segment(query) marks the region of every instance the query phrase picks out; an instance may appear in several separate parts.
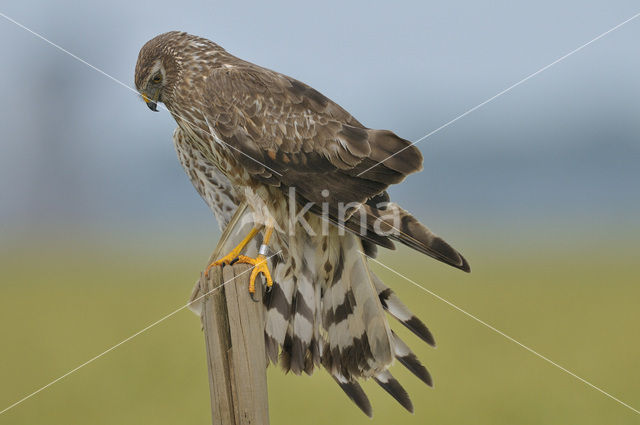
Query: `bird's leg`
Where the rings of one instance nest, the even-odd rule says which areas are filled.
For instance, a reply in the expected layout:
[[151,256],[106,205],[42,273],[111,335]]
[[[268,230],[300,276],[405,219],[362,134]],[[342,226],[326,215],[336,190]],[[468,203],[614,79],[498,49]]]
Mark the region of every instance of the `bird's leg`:
[[258,301],[255,297],[255,281],[259,274],[261,274],[265,277],[267,285],[267,291],[269,291],[273,285],[273,281],[268,268],[266,256],[268,249],[268,244],[273,231],[273,226],[267,226],[265,232],[264,238],[259,250],[257,258],[253,258],[242,255],[238,256],[237,260],[232,262],[246,263],[254,266],[250,277],[249,290],[252,299],[257,302]]
[[255,236],[260,230],[260,226],[254,227],[242,241],[226,255],[210,264],[205,271],[205,277],[211,268],[222,265],[231,264],[239,259],[240,253],[245,247]]

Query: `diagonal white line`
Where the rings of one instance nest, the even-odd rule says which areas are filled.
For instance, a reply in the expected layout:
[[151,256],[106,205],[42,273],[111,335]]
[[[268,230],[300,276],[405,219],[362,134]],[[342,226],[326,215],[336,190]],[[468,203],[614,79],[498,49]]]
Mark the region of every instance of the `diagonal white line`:
[[[84,60],[57,44],[53,42],[1,12],[0,11],[0,16],[11,22],[54,47],[110,79],[115,82],[131,91],[137,95],[139,95],[137,90]],[[209,133],[213,139],[219,141],[262,166],[266,168],[279,176],[283,175],[265,164],[235,147],[216,137],[211,133]],[[194,123],[179,115],[169,112],[173,115],[181,119],[190,125],[195,126]],[[167,108],[160,107],[159,109],[169,110]]]
[[361,250],[361,253],[371,260],[404,279],[453,308],[507,339],[523,348],[538,357],[556,367],[580,381],[636,413],[640,415],[640,411],[593,384],[553,361],[547,357],[520,342],[479,318],[428,289],[419,284],[410,278],[404,275],[379,261],[365,254]]
[[[214,288],[210,291],[192,300],[142,329],[97,355],[52,381],[0,411],[0,415],[19,405],[39,393],[91,363],[100,358],[155,326],[168,319],[197,301],[223,287],[229,283],[235,280],[235,278],[252,270],[256,266],[253,266],[248,269],[240,273],[233,278]],[[281,252],[281,250],[266,258],[267,260],[277,255]]]
[[27,27],[1,12],[0,11],[0,16],[11,22],[47,43],[70,56],[89,67],[110,79],[115,82],[132,91],[137,94],[138,94],[136,90],[112,76],[89,63],[55,43],[49,40],[43,36]]
[[357,175],[360,176],[368,171],[400,153],[433,135],[468,115],[506,93],[517,87],[532,78],[548,69],[576,53],[610,33],[616,30],[640,16],[640,12],[631,17],[568,53],[542,68],[503,90],[490,98],[479,104],[420,138],[414,142],[392,154]]

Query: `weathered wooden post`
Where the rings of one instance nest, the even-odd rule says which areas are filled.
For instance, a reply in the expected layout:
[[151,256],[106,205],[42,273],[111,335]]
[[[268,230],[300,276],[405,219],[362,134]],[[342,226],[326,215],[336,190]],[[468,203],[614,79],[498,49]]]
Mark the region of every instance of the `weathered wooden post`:
[[[269,425],[264,334],[264,310],[262,302],[252,302],[248,289],[251,266],[243,263],[230,266],[212,268],[208,276],[203,276],[197,284],[191,299],[195,302],[191,310],[200,311],[204,332],[210,385],[212,420],[214,425]],[[231,229],[247,212],[244,204],[238,210],[211,257],[211,261],[230,250],[251,227],[249,223],[231,235]],[[256,243],[248,247],[248,255],[255,255]]]

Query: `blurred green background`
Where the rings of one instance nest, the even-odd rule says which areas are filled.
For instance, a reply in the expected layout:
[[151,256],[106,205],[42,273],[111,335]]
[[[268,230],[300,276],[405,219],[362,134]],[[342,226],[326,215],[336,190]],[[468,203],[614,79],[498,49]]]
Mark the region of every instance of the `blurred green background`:
[[[417,144],[424,156],[424,171],[391,188],[391,197],[465,254],[474,269],[469,276],[404,249],[382,253],[379,260],[640,410],[640,294],[638,270],[640,226],[640,92],[639,17]],[[170,136],[176,124],[166,111],[151,114],[138,95],[0,16],[0,283],[0,410],[185,304],[218,236],[212,214],[199,198],[178,163]],[[162,32],[179,29],[212,39],[234,54],[304,81],[343,106],[368,127],[389,129],[413,142],[639,12],[637,0],[444,1],[342,2],[172,0],[84,2],[72,0],[4,0],[0,11],[131,87],[138,51],[145,41]],[[374,265],[378,273],[432,329],[439,346],[434,350],[398,329],[432,373],[437,387],[430,389],[397,365],[393,371],[414,398],[415,415],[408,414],[372,382],[364,384],[374,406],[374,421],[368,420],[321,370],[310,379],[269,371],[272,424],[380,423],[487,424],[627,424],[640,422],[640,416],[384,269]],[[0,416],[0,425],[81,424],[207,424],[210,420],[204,345],[198,318],[186,309]]]
[[[484,242],[467,243],[466,252],[475,268],[468,276],[404,250],[380,256],[384,263],[635,407],[640,399],[640,370],[636,365],[640,354],[636,259],[630,240],[628,245],[603,240],[607,253],[586,243],[569,251],[539,243],[515,252],[505,249],[486,249]],[[372,381],[364,384],[374,406],[373,422],[363,415],[322,370],[312,377],[287,375],[272,367],[269,372],[269,398],[272,423],[343,424],[435,423],[440,424],[638,424],[638,415],[535,356],[379,266],[373,267],[432,329],[439,346],[434,350],[393,324],[428,367],[435,379],[435,389],[430,389],[397,364],[392,370],[413,397],[415,414],[408,414]],[[38,253],[20,248],[3,257],[0,264],[5,281],[0,306],[2,329],[2,361],[0,365],[0,401],[8,405],[184,304],[206,256],[186,249],[163,256],[160,249],[104,248],[97,253],[91,243],[75,241],[73,251],[61,251],[53,245],[41,245]],[[209,424],[208,387],[203,337],[198,318],[186,309],[1,416],[1,424],[59,424],[80,423],[103,424]]]

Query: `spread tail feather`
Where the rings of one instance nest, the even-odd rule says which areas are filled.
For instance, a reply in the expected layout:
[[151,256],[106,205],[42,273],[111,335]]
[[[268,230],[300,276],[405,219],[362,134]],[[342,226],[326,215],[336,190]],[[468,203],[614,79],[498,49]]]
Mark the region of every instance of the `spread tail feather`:
[[265,307],[265,345],[267,358],[273,363],[277,363],[279,351],[280,347],[284,345],[285,339],[291,318],[291,307],[293,295],[295,287],[292,277],[291,265],[278,261],[273,261],[274,265],[274,271],[273,275],[274,281],[278,283],[272,286],[271,291],[265,294],[263,300]]
[[357,381],[347,379],[343,376],[339,374],[332,375],[334,379],[345,393],[367,416],[371,418],[373,417],[373,413],[371,404],[366,394]]
[[374,377],[375,382],[377,383],[388,393],[401,405],[409,412],[413,413],[413,405],[411,399],[406,391],[396,379],[392,376],[390,372],[386,371]]
[[423,322],[409,310],[407,306],[399,299],[392,289],[386,286],[375,274],[371,273],[372,278],[382,305],[387,312],[429,345],[435,347],[436,345],[435,340],[431,332]]
[[323,298],[323,323],[327,333],[327,339],[322,356],[322,363],[332,374],[339,373],[349,379],[353,377],[371,377],[385,370],[393,361],[392,335],[364,256],[361,252],[362,248],[358,237],[348,234],[339,238],[335,252],[327,259],[326,264],[332,265]]
[[394,353],[397,360],[416,376],[429,386],[433,388],[433,381],[431,376],[427,369],[422,364],[417,357],[401,339],[393,332],[394,342]]

